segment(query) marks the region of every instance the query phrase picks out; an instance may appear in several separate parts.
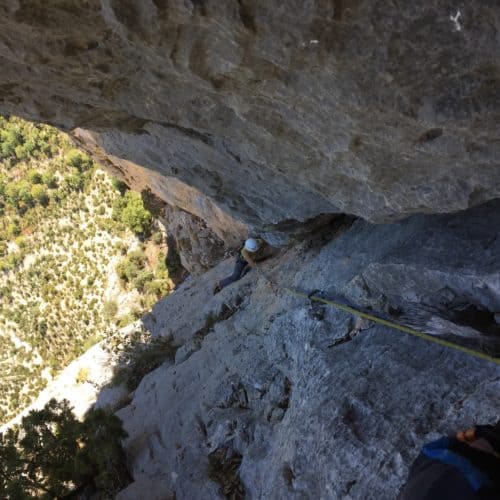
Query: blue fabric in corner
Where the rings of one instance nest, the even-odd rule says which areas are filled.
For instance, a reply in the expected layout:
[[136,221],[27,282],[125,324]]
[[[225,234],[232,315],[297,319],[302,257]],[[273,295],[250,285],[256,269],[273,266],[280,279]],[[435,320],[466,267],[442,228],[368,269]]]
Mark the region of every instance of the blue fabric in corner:
[[469,460],[457,454],[449,449],[450,439],[446,437],[443,437],[424,446],[422,450],[422,454],[429,458],[451,466],[460,471],[467,480],[472,489],[477,492],[481,487],[488,486],[492,484],[489,478],[472,464]]

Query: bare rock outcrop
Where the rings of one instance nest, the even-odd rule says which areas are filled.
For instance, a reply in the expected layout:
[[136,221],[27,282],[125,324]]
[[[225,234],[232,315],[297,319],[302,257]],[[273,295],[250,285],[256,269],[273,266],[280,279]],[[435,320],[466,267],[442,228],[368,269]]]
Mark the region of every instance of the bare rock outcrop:
[[[225,246],[232,246],[253,229],[279,245],[302,224],[343,212],[377,222],[395,222],[376,226],[360,221],[321,242],[310,239],[263,266],[277,282],[330,295],[340,294],[356,303],[475,348],[497,353],[500,305],[499,206],[494,202],[451,217],[408,214],[460,211],[500,196],[500,75],[499,52],[500,12],[496,0],[473,0],[455,7],[446,0],[411,2],[404,0],[289,0],[5,0],[0,3],[0,112],[51,123],[71,131],[76,140],[137,190],[149,189],[169,204],[199,218]],[[394,498],[421,443],[439,433],[498,418],[500,372],[497,366],[439,346],[352,319],[348,314],[311,304],[276,287],[256,271],[213,297],[212,284],[230,271],[230,260],[203,275],[188,278],[172,295],[159,303],[144,321],[154,336],[171,336],[178,349],[175,362],[168,362],[142,379],[129,405],[119,411],[129,436],[125,443],[134,482],[119,498],[136,499],[146,486],[150,498],[217,498],[221,489],[244,490],[253,498]]]
[[190,273],[195,274],[199,274],[208,270],[214,266],[222,260],[228,250],[223,240],[218,237],[206,224],[202,219],[176,207],[167,205],[164,209],[162,220],[170,237],[175,240],[176,250],[179,254],[182,266]]
[[358,0],[354,1],[204,0],[97,0],[74,1],[6,0],[0,6],[0,112],[52,123],[74,132],[87,147],[106,156],[128,179],[147,186],[168,202],[198,216],[221,234],[244,233],[248,228],[266,232],[278,242],[284,239],[288,225],[328,213],[351,213],[373,221],[396,220],[413,213],[453,212],[500,196],[499,148],[500,76],[498,36],[500,29],[500,12],[496,1],[475,0],[455,6],[443,0],[421,2]]
[[[358,220],[350,227],[339,226],[287,251],[214,297],[211,293],[212,284],[230,271],[231,261],[225,261],[205,275],[188,279],[178,290],[155,306],[151,315],[143,320],[154,336],[170,336],[178,347],[175,363],[169,361],[143,379],[130,404],[118,412],[129,435],[125,443],[134,482],[117,497],[122,500],[140,498],[146,486],[150,498],[219,498],[222,490],[228,495],[243,491],[251,498],[396,499],[409,467],[424,442],[476,422],[490,422],[498,419],[500,372],[498,365],[365,321],[358,321],[344,312],[304,300],[285,291],[283,285],[344,298],[408,325],[417,310],[431,303],[434,317],[448,320],[437,333],[477,348],[499,349],[500,329],[493,316],[500,308],[500,209],[497,201],[454,216],[417,216],[400,223],[374,226]],[[468,305],[477,311],[469,316],[450,316],[450,311],[466,310]],[[466,339],[462,338],[464,324],[473,334]]]

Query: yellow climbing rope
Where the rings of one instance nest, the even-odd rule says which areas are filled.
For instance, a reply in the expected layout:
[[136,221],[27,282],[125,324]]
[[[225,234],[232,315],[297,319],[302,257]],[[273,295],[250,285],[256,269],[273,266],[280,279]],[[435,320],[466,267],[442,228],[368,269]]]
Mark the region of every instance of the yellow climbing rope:
[[254,266],[271,285],[283,290],[293,295],[313,301],[322,303],[351,314],[374,322],[385,326],[394,330],[406,333],[442,346],[454,349],[475,357],[500,365],[500,358],[494,357],[487,354],[454,343],[414,329],[360,310],[336,301],[313,295],[309,295],[289,287],[281,286],[271,279],[260,269]]
[[493,357],[481,352],[462,346],[453,343],[445,340],[413,329],[359,310],[335,301],[312,295],[310,296],[306,294],[290,288],[283,287],[283,289],[292,294],[301,297],[309,299],[313,301],[320,302],[344,311],[356,316],[367,319],[374,322],[388,327],[420,338],[434,343],[460,351],[478,358],[492,362],[500,366],[500,358]]

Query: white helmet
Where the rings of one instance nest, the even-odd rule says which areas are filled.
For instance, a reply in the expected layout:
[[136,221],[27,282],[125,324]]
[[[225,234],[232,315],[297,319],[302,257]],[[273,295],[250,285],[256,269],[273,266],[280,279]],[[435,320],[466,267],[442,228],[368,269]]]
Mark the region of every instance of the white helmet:
[[250,252],[255,252],[259,250],[260,246],[259,242],[255,239],[254,238],[250,238],[246,240],[244,246],[245,250],[249,251]]

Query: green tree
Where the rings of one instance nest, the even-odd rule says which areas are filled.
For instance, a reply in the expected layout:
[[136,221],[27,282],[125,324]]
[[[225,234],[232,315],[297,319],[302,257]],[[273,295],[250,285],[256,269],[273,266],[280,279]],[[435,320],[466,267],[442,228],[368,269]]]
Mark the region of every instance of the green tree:
[[65,176],[64,180],[67,186],[71,189],[77,191],[81,191],[83,188],[84,184],[84,180],[82,176],[80,174],[76,173],[77,174],[70,174]]
[[127,226],[136,234],[145,234],[149,233],[152,220],[151,213],[145,208],[140,194],[132,191],[127,191],[124,196],[125,205],[121,212],[121,221]]
[[23,137],[20,128],[16,126],[0,131],[0,153],[3,159],[11,157],[15,155],[15,148],[22,144]]
[[7,236],[12,237],[14,237],[20,235],[21,231],[21,229],[17,221],[13,220],[8,224],[7,229]]
[[0,434],[0,497],[21,499],[30,498],[52,499],[61,497],[85,485],[91,485],[109,495],[126,485],[128,474],[124,465],[124,455],[121,445],[121,440],[126,437],[121,421],[116,416],[108,414],[101,410],[93,411],[81,423],[75,416],[67,401],[58,402],[53,398],[42,410],[32,410],[22,421],[20,428],[9,429],[5,434]]
[[32,184],[42,184],[43,180],[42,179],[42,175],[39,171],[35,170],[32,170],[27,173],[28,181]]
[[47,172],[42,174],[42,181],[48,188],[53,189],[57,188],[57,180],[54,174],[50,172]]
[[119,191],[121,195],[124,195],[128,188],[127,184],[125,182],[114,177],[113,177],[111,181],[114,188]]
[[67,152],[65,159],[68,165],[72,167],[77,169],[79,172],[83,172],[89,169],[92,165],[92,161],[90,157],[81,151],[77,149],[72,149]]
[[42,205],[45,206],[49,203],[49,199],[46,186],[40,184],[36,184],[32,186],[30,195],[31,194],[32,198]]
[[5,188],[5,195],[9,203],[14,207],[19,208],[27,206],[31,204],[33,200],[31,193],[31,187],[29,183],[23,180],[21,181],[8,183]]

